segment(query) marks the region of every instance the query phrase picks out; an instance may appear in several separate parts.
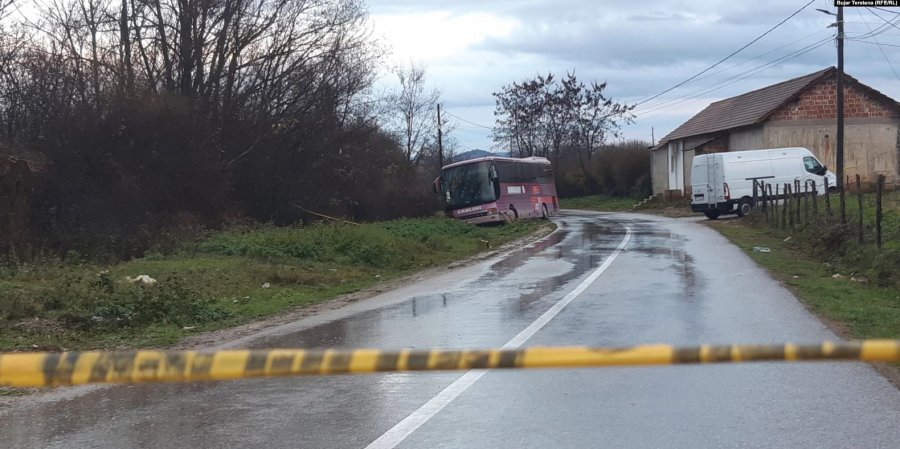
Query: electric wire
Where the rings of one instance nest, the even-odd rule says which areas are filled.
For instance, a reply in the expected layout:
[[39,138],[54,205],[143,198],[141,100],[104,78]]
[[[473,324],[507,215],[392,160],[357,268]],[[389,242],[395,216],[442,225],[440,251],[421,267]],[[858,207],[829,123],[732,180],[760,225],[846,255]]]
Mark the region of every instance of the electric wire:
[[444,109],[442,112],[461,121],[469,124],[475,126],[482,128],[489,129],[493,130],[493,127],[483,125],[469,121],[449,112]]
[[[885,60],[888,64],[890,66],[891,70],[897,79],[900,80],[900,76],[891,62],[887,56],[881,43],[877,39],[877,38],[873,36],[873,39],[876,45],[877,44],[879,49]],[[862,13],[858,9],[857,12],[861,18],[866,24],[866,28],[870,28],[868,23]],[[865,42],[864,40],[859,42]]]
[[729,55],[703,70],[683,81],[661,92],[639,102],[634,105],[638,106],[665,94],[693,80],[729,59],[748,47],[761,39],[776,29],[802,11],[816,0],[811,0],[777,24],[762,34]]
[[691,100],[734,84],[771,69],[777,64],[783,62],[796,58],[823,46],[833,39],[827,38],[809,45],[801,49],[781,57],[777,59],[761,65],[735,76],[729,78],[717,84],[693,92],[690,96],[684,97],[679,101],[636,113],[634,117],[645,117],[653,113]]
[[[679,100],[694,96],[695,94],[703,91],[709,88],[736,78],[742,74],[738,74],[714,84],[708,85],[680,96],[663,100],[657,103],[638,108],[633,112],[637,115],[671,104],[677,104]],[[787,44],[776,48],[765,53],[758,55],[755,57],[733,65],[709,75],[710,76],[753,61],[758,60],[765,56],[814,36],[828,30],[821,30]],[[833,36],[826,39],[817,41],[800,49],[795,51],[801,51],[807,48],[811,45],[815,45],[824,41],[830,40]]]

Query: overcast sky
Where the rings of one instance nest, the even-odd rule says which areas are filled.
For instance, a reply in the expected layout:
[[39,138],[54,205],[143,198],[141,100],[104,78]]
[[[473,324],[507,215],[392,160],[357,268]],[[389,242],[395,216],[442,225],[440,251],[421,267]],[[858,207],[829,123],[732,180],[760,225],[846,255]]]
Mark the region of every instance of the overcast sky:
[[[615,99],[634,104],[673,86],[708,67],[754,39],[804,5],[809,0],[689,0],[673,1],[651,0],[367,0],[375,31],[390,48],[392,63],[424,63],[431,82],[442,91],[445,110],[472,123],[492,127],[494,103],[491,93],[510,83],[530,79],[540,73],[574,71],[581,81],[608,81],[607,93]],[[835,10],[832,0],[817,0],[770,34],[696,80],[640,106],[635,124],[623,128],[624,137],[651,140],[651,126],[658,140],[709,103],[836,64],[835,28],[827,28],[835,19],[815,9]],[[859,36],[865,41],[851,40],[845,44],[845,69],[848,74],[896,99],[900,98],[900,81],[888,61],[900,72],[900,25],[886,25],[884,20],[900,23],[900,8],[881,10],[844,8],[847,38]],[[490,130],[457,120],[455,135],[462,150],[491,148]],[[819,48],[809,48],[820,41],[825,41]],[[811,51],[795,55],[806,47]]]

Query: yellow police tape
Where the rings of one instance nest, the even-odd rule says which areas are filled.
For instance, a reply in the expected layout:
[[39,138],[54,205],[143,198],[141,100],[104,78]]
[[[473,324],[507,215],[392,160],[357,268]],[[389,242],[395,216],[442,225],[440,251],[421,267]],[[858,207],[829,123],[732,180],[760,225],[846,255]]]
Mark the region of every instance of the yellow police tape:
[[27,353],[0,354],[0,387],[33,387],[112,383],[172,382],[223,380],[258,377],[406,371],[455,370],[504,368],[583,367],[770,361],[850,360],[865,361],[900,361],[900,340],[869,340],[856,342],[827,342],[817,345],[705,345],[697,347],[678,347],[667,345],[647,345],[618,348],[568,347],[536,347],[514,350],[415,350],[385,351],[369,349],[349,350],[301,350],[283,349],[261,350],[228,350],[211,352],[173,351]]

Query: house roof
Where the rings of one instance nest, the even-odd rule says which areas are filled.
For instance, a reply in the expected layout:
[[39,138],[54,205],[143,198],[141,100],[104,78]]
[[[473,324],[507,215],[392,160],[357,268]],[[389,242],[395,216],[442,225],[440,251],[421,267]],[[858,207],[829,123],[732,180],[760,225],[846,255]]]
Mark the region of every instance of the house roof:
[[[701,135],[762,123],[785,104],[796,99],[807,88],[825,78],[835,76],[836,68],[830,67],[822,70],[775,84],[737,96],[718,101],[711,104],[660,140],[657,149],[672,140]],[[900,104],[878,91],[845,74],[845,80],[868,92],[876,98],[889,104],[900,111]]]

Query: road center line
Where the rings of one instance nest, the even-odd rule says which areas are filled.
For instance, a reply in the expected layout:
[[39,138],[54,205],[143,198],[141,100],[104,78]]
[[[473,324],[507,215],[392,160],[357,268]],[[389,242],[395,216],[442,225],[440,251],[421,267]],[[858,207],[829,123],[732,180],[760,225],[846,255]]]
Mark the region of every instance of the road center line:
[[[482,377],[490,370],[470,370],[447,387],[415,411],[367,446],[366,449],[393,449],[405,439],[432,418],[451,402]],[[573,290],[544,313],[527,327],[501,347],[504,349],[517,349],[540,330],[599,277],[612,263],[623,250],[631,238],[631,228],[625,225],[625,236],[619,245],[593,273],[585,279]]]

